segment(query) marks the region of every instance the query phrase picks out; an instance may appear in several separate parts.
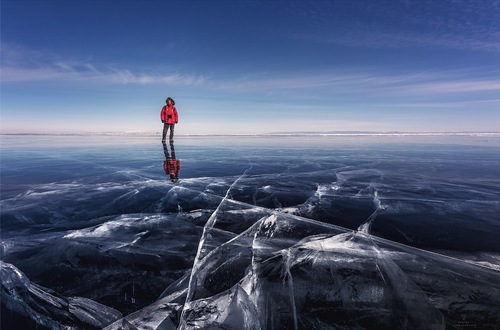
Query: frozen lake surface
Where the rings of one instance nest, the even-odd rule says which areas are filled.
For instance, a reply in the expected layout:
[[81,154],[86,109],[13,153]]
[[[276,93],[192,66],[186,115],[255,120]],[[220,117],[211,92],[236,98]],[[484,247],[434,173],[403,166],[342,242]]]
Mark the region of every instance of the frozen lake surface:
[[[82,329],[330,329],[500,329],[500,134],[447,136],[349,135],[313,136],[196,137],[180,136],[164,150],[158,137],[108,136],[1,136],[1,328]],[[170,180],[170,166],[177,166],[178,180]]]

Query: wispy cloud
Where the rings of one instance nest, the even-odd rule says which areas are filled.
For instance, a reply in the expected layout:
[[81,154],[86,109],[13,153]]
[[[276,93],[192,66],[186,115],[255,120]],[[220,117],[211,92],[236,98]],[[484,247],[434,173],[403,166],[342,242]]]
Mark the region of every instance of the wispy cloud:
[[37,82],[72,82],[76,83],[83,82],[89,82],[105,84],[139,84],[143,85],[152,84],[179,85],[202,85],[206,79],[202,76],[175,73],[155,74],[136,73],[128,69],[118,68],[108,65],[97,65],[88,60],[76,59],[64,59],[52,53],[45,51],[35,51],[14,46],[2,44],[1,51],[2,66],[1,75],[2,83]]
[[481,100],[474,100],[470,101],[466,100],[458,101],[436,102],[422,102],[400,103],[395,103],[383,105],[386,107],[401,108],[415,108],[424,109],[422,108],[435,109],[452,108],[454,109],[462,107],[470,108],[472,106],[479,106],[483,105],[500,106],[500,99],[485,99]]
[[2,84],[25,82],[37,82],[119,84],[196,86],[211,90],[233,93],[293,94],[302,97],[307,94],[335,96],[336,95],[390,95],[394,97],[408,95],[453,95],[472,93],[500,93],[500,74],[475,68],[451,71],[405,72],[383,72],[375,70],[333,70],[326,72],[255,73],[233,77],[221,78],[217,76],[207,76],[174,72],[162,74],[152,74],[136,72],[130,69],[119,68],[108,65],[98,65],[89,60],[64,59],[49,52],[29,50],[9,45],[2,45],[2,68],[1,72]]
[[498,23],[498,13],[500,9],[500,1],[496,0],[486,1],[461,1],[445,0],[441,1],[425,0],[409,0],[405,1],[342,1],[336,2],[330,1],[299,4],[295,3],[294,7],[287,6],[290,14],[297,15],[302,27],[307,25],[308,29],[301,28],[300,31],[292,32],[292,37],[320,43],[344,45],[367,48],[422,48],[475,50],[500,52],[500,27]]
[[407,90],[413,93],[428,94],[441,94],[445,93],[447,94],[483,92],[498,92],[500,95],[500,79],[492,79],[488,80],[484,79],[465,79],[467,80],[455,81],[450,81],[430,82],[412,84],[409,89],[406,85]]
[[[295,37],[325,44],[335,44],[366,48],[423,48],[469,50],[479,50],[500,52],[500,40],[488,39],[483,38],[479,39],[471,36],[456,34],[448,34],[444,35],[410,31],[393,31],[380,28],[378,29],[364,29],[360,30],[354,29],[348,32],[339,34],[330,34],[318,33],[304,34],[306,33],[295,34]],[[500,31],[496,33],[500,34]]]
[[399,73],[392,74],[366,70],[362,71],[340,71],[316,74],[306,73],[295,73],[284,75],[278,75],[264,74],[260,75],[254,74],[232,80],[227,80],[214,85],[218,89],[237,92],[263,92],[267,93],[288,91],[302,95],[309,92],[335,94],[357,94],[366,96],[366,93],[391,95],[395,96],[406,95],[445,95],[475,93],[500,93],[500,78],[486,78],[476,71],[471,69],[470,71],[417,72]]

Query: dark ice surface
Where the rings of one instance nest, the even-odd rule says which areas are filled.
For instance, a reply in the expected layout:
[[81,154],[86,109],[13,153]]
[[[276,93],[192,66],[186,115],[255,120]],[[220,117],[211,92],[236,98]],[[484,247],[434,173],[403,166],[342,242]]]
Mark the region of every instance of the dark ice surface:
[[[382,136],[364,135],[179,137],[164,150],[158,137],[136,136],[81,136],[1,135],[1,329],[176,329],[500,329],[500,134],[425,135],[411,136],[394,134]],[[179,181],[171,182],[164,164],[174,158],[180,161]]]

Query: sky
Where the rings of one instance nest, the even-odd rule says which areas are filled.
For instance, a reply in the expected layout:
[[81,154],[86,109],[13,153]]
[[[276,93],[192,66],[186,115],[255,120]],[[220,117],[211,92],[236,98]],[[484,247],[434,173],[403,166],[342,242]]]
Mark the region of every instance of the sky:
[[174,98],[180,116],[175,134],[243,134],[358,131],[383,132],[500,132],[500,0],[327,0],[293,1],[227,0],[1,0],[1,133],[161,132],[160,110],[168,96]]

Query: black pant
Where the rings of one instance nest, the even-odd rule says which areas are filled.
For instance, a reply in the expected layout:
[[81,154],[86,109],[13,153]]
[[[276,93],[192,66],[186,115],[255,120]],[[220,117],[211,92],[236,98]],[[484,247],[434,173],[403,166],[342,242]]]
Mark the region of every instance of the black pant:
[[166,135],[168,131],[169,127],[170,129],[170,140],[173,140],[174,132],[174,128],[175,124],[170,124],[164,123],[162,138],[163,142],[166,138]]

